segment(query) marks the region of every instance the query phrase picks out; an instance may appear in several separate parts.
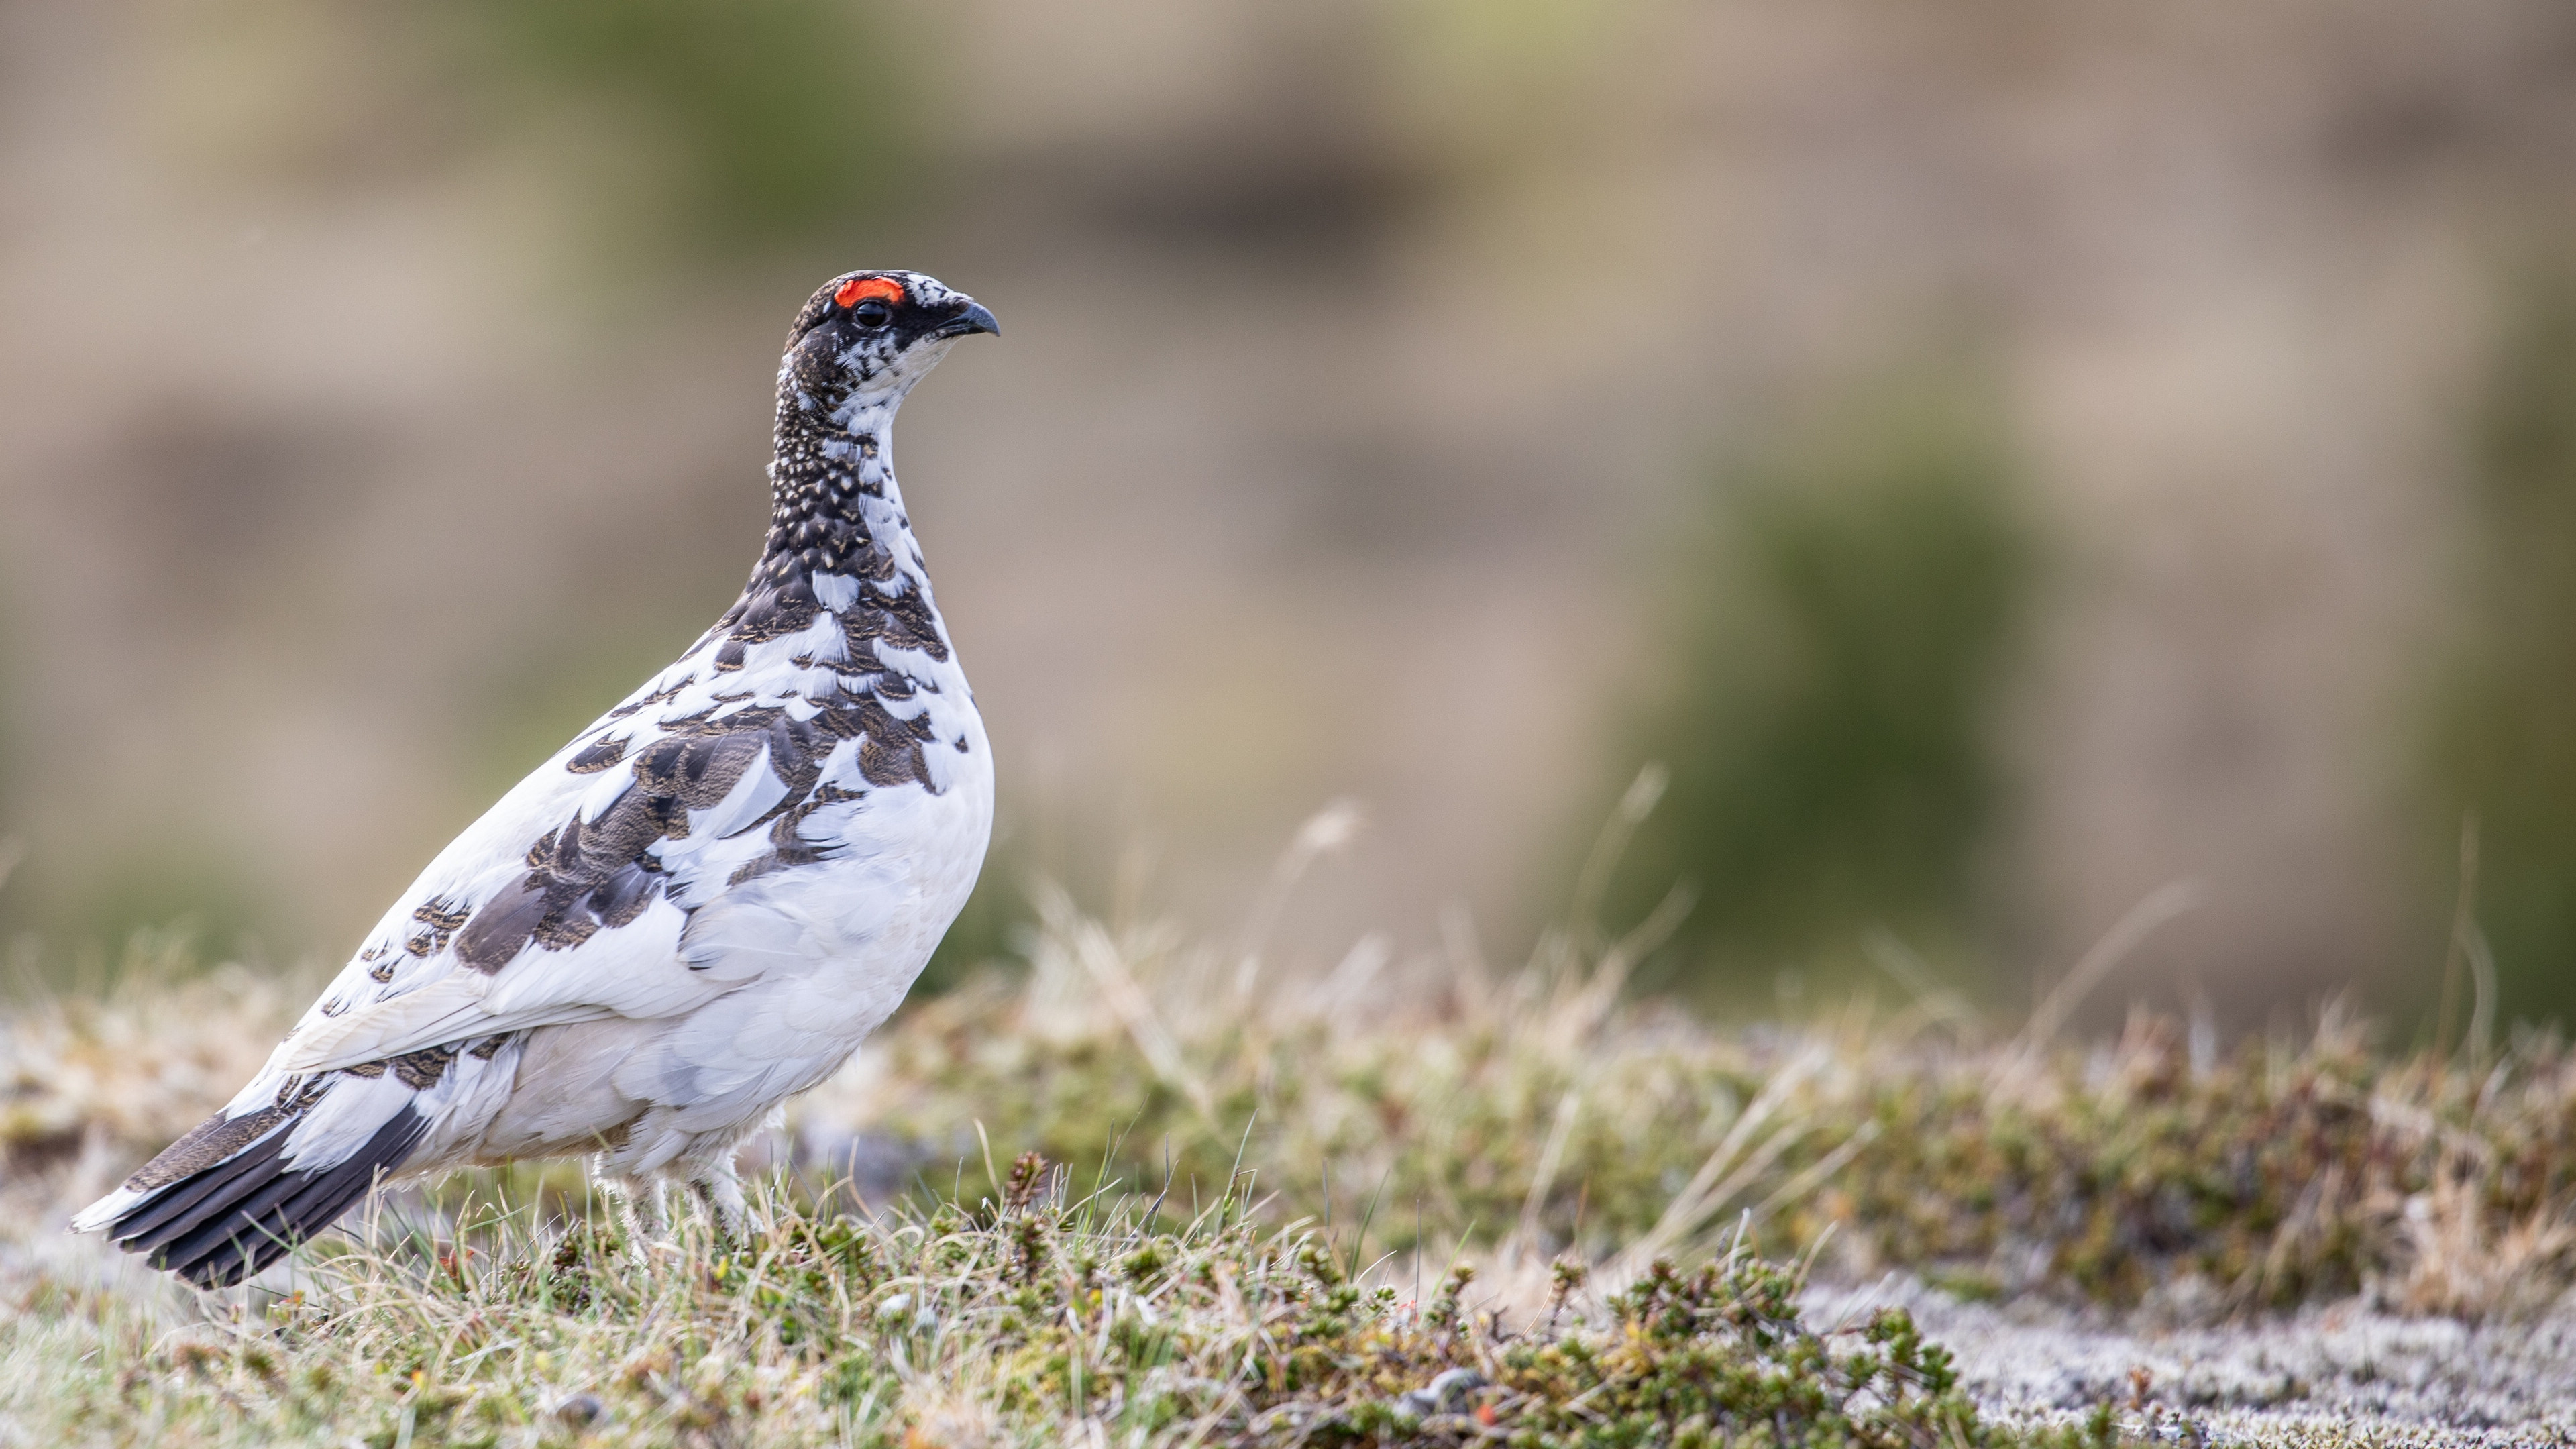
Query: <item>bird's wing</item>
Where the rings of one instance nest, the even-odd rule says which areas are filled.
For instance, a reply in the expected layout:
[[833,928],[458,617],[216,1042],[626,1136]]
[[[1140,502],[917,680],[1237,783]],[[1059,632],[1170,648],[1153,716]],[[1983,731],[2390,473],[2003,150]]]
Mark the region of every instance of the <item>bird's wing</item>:
[[[945,738],[935,690],[917,693],[872,650],[855,650],[840,617],[828,612],[749,647],[710,652],[704,644],[566,745],[438,857],[279,1049],[271,1064],[290,1071],[328,1071],[438,1044],[608,1016],[652,1019],[686,1012],[782,964],[781,951],[741,926],[727,899],[771,875],[879,844],[855,822],[867,795],[901,785],[940,789],[953,752],[923,748]],[[710,936],[730,938],[735,949],[710,949]]]

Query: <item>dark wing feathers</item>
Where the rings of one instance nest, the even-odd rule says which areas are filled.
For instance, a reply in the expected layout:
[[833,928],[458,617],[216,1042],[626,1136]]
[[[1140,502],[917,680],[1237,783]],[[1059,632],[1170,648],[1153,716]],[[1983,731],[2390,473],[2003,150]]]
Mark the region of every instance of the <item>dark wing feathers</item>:
[[[805,720],[776,705],[712,706],[698,713],[659,721],[660,736],[638,747],[626,738],[600,742],[576,754],[566,767],[579,774],[626,764],[633,781],[596,819],[585,820],[579,811],[537,841],[526,857],[527,872],[486,901],[454,937],[457,959],[470,970],[496,974],[531,944],[559,951],[636,920],[666,885],[657,846],[689,837],[691,812],[716,807],[763,758],[784,789],[771,809],[736,832],[749,832],[810,809],[818,794],[825,761],[844,740],[858,740],[860,775],[874,787],[932,780],[921,746],[935,737],[926,712],[910,720],[897,717],[877,698],[843,689]],[[783,841],[780,854],[746,869],[753,874],[798,863],[799,844]],[[905,605],[885,618],[921,623],[936,643],[935,615],[908,613]],[[913,634],[897,632],[906,647],[924,647]]]

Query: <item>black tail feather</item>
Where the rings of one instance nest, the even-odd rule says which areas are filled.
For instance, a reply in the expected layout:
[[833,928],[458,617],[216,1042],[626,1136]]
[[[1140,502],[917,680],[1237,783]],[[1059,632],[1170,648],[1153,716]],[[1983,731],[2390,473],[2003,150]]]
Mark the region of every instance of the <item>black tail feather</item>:
[[[290,1245],[283,1242],[271,1243],[266,1240],[284,1235],[278,1230],[284,1219],[272,1210],[301,1187],[301,1174],[283,1171],[255,1185],[255,1189],[233,1205],[157,1250],[151,1260],[156,1266],[176,1271],[205,1287],[199,1273],[210,1268],[224,1275],[225,1285],[256,1270]],[[226,1273],[230,1259],[241,1259],[249,1265]],[[264,1254],[238,1251],[240,1246],[275,1250]]]
[[199,1177],[140,1207],[108,1228],[109,1236],[129,1251],[151,1253],[151,1262],[205,1288],[228,1287],[257,1272],[330,1225],[372,1186],[379,1172],[396,1170],[427,1130],[428,1118],[406,1105],[345,1161],[312,1172],[297,1171],[280,1163],[288,1132],[282,1131],[242,1154],[202,1170]]
[[229,1159],[209,1166],[181,1181],[117,1220],[108,1231],[127,1251],[141,1252],[156,1249],[234,1203],[273,1173],[293,1126],[291,1119],[261,1141]]

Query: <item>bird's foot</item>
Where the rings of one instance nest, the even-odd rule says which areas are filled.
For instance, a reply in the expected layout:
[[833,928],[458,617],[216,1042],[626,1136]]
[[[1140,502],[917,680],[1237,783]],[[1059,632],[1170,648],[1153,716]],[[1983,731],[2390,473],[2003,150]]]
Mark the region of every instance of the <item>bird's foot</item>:
[[722,1243],[737,1247],[748,1243],[751,1235],[752,1216],[737,1175],[728,1161],[719,1171],[690,1181],[689,1188]]
[[595,1181],[614,1203],[627,1250],[641,1264],[649,1255],[649,1245],[668,1240],[670,1232],[666,1185],[660,1181],[602,1177]]

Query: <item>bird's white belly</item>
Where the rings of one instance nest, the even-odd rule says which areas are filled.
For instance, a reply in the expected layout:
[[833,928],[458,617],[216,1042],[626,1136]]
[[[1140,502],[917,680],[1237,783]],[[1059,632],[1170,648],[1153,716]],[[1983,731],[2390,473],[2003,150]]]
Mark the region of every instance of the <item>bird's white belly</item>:
[[606,1150],[608,1172],[627,1176],[663,1172],[671,1163],[727,1154],[782,1101],[830,1077],[897,1007],[971,892],[989,839],[993,791],[989,749],[977,721],[947,787],[935,795],[915,785],[873,793],[853,821],[854,847],[843,856],[748,881],[702,907],[682,941],[683,958],[717,968],[749,958],[762,967],[741,985],[684,1013],[645,1019],[615,1017],[538,1029],[508,1049],[516,1058],[507,1095],[495,1094],[478,1127],[460,1120],[417,1165],[429,1172],[474,1162]]

